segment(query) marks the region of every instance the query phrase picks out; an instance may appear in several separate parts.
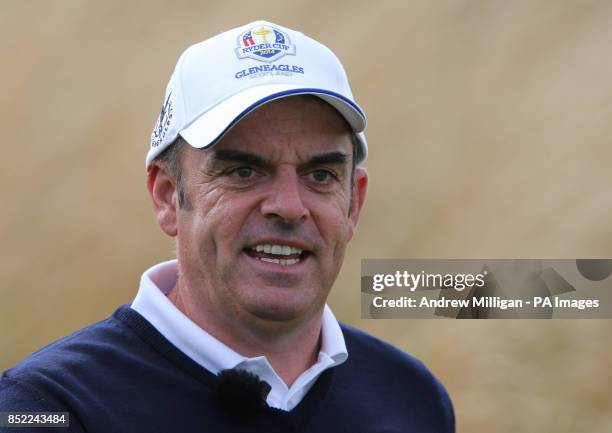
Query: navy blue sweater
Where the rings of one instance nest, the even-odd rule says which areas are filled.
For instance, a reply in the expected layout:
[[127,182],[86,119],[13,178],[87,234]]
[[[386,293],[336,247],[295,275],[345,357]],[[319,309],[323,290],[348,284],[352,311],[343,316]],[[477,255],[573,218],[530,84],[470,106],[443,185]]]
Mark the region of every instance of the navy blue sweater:
[[[39,433],[43,431],[104,433],[203,432],[284,432],[434,432],[441,433],[454,432],[454,415],[450,400],[445,390],[421,362],[384,342],[346,325],[341,325],[349,354],[348,360],[343,364],[325,371],[301,402],[289,412],[267,407],[253,414],[242,416],[231,415],[219,405],[215,386],[216,377],[177,349],[140,315],[127,306],[122,306],[109,318],[85,328],[40,350],[4,373],[0,379],[0,411],[66,411],[70,413],[70,428],[31,429]],[[0,427],[0,431],[26,433],[27,428],[9,429]]]

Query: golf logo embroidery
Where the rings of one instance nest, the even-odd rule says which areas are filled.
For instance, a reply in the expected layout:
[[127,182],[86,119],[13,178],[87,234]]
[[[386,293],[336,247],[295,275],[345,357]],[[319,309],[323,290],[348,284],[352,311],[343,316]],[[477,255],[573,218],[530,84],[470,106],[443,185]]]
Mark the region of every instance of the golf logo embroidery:
[[291,44],[288,35],[276,28],[265,25],[259,25],[244,32],[238,36],[238,46],[235,50],[236,54],[239,59],[249,58],[268,63],[273,62],[287,55],[295,55],[295,45]]
[[151,136],[151,147],[153,148],[159,146],[163,140],[170,126],[171,120],[173,116],[173,102],[171,98],[172,93],[171,91],[161,108],[159,116]]

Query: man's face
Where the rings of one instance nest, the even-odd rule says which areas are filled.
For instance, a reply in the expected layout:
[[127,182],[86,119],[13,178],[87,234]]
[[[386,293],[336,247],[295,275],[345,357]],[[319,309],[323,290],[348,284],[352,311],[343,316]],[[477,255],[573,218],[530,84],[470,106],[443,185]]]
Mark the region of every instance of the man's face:
[[184,209],[178,210],[177,223],[178,254],[181,277],[209,309],[226,321],[243,318],[250,320],[294,321],[313,316],[320,311],[340,269],[347,244],[353,235],[366,187],[366,172],[358,168],[353,207],[350,213],[352,148],[348,126],[339,113],[326,103],[314,97],[297,96],[271,102],[257,109],[242,120],[213,148],[204,151],[185,146],[182,157],[185,192],[188,204]]

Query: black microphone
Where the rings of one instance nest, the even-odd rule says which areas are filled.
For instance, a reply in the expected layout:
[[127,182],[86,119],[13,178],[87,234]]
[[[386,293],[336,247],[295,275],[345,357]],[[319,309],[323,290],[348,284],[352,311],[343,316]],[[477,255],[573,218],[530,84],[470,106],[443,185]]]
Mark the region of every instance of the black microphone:
[[251,415],[268,407],[266,400],[267,396],[271,390],[271,386],[254,374],[243,370],[227,369],[219,372],[217,376],[217,394],[218,400],[222,408],[232,415]]

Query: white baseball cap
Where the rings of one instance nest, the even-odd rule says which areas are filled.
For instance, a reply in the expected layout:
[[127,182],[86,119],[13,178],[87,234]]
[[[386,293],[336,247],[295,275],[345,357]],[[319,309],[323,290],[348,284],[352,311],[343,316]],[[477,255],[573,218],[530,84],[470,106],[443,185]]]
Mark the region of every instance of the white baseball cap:
[[151,145],[146,158],[146,166],[181,135],[194,148],[209,148],[217,142],[237,123],[250,112],[270,101],[294,95],[307,94],[314,95],[326,101],[341,113],[353,130],[358,141],[357,162],[361,162],[367,156],[367,145],[364,133],[366,118],[364,112],[354,100],[344,68],[332,51],[325,46],[301,33],[266,21],[256,21],[249,24],[223,33],[187,48],[179,58],[167,87],[161,111],[151,136]]

